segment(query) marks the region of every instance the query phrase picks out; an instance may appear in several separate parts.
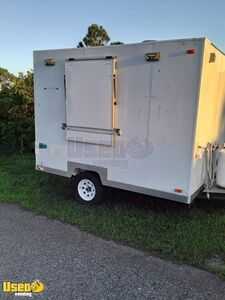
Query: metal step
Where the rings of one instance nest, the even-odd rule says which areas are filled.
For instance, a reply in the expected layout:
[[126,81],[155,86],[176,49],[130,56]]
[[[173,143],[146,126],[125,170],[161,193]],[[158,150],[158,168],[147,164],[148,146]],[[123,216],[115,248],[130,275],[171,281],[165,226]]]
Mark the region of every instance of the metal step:
[[215,183],[212,188],[213,189],[208,190],[204,189],[203,192],[204,193],[210,192],[208,193],[212,194],[211,193],[215,194],[213,193],[218,194],[225,194],[225,188],[222,188],[218,187]]
[[[205,188],[198,196],[198,198],[201,199],[218,200],[225,200],[225,189],[219,187],[215,184],[214,184],[211,190],[207,191]],[[209,198],[207,195],[209,192]]]

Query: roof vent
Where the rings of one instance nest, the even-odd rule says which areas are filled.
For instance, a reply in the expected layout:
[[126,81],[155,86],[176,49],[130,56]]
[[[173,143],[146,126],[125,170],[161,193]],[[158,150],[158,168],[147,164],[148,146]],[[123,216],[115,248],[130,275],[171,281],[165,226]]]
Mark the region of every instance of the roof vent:
[[143,41],[142,42],[142,43],[155,42],[158,40],[145,40]]

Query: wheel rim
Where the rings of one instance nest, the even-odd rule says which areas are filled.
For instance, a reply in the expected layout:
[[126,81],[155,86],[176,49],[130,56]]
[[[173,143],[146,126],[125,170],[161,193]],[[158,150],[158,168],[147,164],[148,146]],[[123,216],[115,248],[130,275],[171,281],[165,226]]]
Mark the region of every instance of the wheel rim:
[[79,182],[78,187],[77,186],[79,196],[85,201],[89,201],[93,200],[96,194],[96,189],[94,184],[91,180],[87,179],[84,179]]

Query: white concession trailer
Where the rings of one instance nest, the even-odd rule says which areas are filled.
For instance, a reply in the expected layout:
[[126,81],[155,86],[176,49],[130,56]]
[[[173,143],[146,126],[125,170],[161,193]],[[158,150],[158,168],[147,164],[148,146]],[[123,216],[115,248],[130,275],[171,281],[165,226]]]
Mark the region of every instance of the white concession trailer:
[[[223,156],[225,152],[222,148],[225,141],[225,55],[211,42],[205,38],[162,41],[149,41],[135,44],[54,50],[34,51],[34,76],[36,143],[36,170],[56,174],[72,178],[74,197],[82,203],[93,204],[101,200],[102,186],[110,186],[177,201],[189,204],[202,191],[225,194],[225,166]],[[216,176],[218,165],[218,156],[220,156],[220,188],[216,184]]]

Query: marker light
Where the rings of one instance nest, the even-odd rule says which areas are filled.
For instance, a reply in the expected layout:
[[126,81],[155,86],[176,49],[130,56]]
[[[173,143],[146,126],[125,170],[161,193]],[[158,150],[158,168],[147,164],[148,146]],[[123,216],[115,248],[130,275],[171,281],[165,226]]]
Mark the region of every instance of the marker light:
[[182,189],[176,188],[173,190],[177,193],[182,193],[184,191]]
[[186,52],[187,54],[192,55],[196,53],[196,49],[194,48],[190,49],[189,48]]

